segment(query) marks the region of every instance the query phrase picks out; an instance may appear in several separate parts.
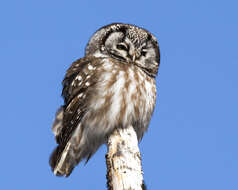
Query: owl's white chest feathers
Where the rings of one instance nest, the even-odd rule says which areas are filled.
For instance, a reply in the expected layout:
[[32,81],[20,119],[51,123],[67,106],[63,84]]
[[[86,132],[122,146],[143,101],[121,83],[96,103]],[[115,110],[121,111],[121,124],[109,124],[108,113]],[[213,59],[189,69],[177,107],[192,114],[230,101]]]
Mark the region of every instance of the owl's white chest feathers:
[[[133,127],[139,127],[140,132],[141,136],[147,128],[155,105],[156,93],[155,80],[149,77],[141,70],[137,67],[133,65],[124,65],[121,63],[113,62],[108,59],[104,59],[103,64],[99,67],[97,72],[100,73],[97,83],[95,86],[95,94],[92,95],[89,107],[89,111],[86,117],[87,119],[87,126],[95,130],[104,128],[103,132],[106,133],[111,131],[116,127],[126,127],[130,125],[138,125]],[[95,133],[101,133],[99,131]],[[99,126],[101,127],[94,127]]]

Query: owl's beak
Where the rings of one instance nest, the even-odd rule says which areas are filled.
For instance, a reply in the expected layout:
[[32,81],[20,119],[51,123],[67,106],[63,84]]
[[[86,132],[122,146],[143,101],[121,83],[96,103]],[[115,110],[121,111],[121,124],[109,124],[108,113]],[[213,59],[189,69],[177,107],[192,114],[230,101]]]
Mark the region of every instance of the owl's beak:
[[136,53],[134,53],[132,57],[132,61],[134,62],[136,58]]
[[133,61],[131,62],[135,62],[135,61],[138,57],[138,53],[136,49],[131,49],[129,53],[130,57],[130,59]]

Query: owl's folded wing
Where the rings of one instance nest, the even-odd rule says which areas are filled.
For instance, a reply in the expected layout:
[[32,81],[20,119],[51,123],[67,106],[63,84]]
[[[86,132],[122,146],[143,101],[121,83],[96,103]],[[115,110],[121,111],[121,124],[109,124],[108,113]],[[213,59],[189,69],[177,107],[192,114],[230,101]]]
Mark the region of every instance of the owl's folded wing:
[[70,141],[72,136],[77,128],[80,128],[80,122],[86,112],[86,105],[85,100],[86,96],[86,88],[85,84],[86,78],[85,74],[83,72],[84,66],[87,65],[88,61],[89,60],[81,59],[71,64],[73,65],[69,68],[63,81],[63,88],[62,95],[65,101],[65,105],[61,106],[59,110],[57,111],[55,121],[53,125],[52,129],[55,135],[56,141],[58,144],[58,146],[51,155],[50,162],[52,169],[56,175],[64,175],[68,176],[71,172],[75,165],[77,161],[73,160],[76,159],[72,156],[73,150],[72,146],[74,146]]

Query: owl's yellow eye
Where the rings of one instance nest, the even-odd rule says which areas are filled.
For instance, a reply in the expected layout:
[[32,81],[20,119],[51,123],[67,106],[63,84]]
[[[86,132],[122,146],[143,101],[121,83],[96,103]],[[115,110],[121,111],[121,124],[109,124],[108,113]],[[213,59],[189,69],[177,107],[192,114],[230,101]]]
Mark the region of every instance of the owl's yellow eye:
[[118,44],[117,45],[117,49],[122,50],[128,51],[128,46],[124,43],[120,43]]

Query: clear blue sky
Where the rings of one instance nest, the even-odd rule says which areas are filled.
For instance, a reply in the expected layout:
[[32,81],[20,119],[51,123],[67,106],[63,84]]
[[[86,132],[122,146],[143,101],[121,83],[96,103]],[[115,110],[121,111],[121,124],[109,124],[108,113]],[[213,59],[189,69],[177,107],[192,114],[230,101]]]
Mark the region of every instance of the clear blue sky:
[[82,163],[76,168],[68,179],[53,176],[48,164],[48,157],[55,145],[51,128],[52,121],[56,110],[63,102],[60,96],[62,88],[61,83],[66,70],[74,60],[83,56],[85,46],[89,38],[99,27],[114,22],[122,22],[135,24],[146,28],[158,37],[161,51],[161,65],[157,80],[158,88],[158,100],[149,130],[140,144],[145,180],[149,190],[238,190],[238,51],[238,24],[237,1],[202,0],[198,1],[180,0],[174,0],[160,1],[156,0],[84,1],[41,0],[41,1],[24,0],[18,1],[10,0],[0,2],[0,55],[1,67],[0,71],[1,123],[0,189],[14,190],[47,189],[67,190],[86,189],[106,189],[106,169],[104,156],[106,152],[105,146],[98,151],[85,167]]

